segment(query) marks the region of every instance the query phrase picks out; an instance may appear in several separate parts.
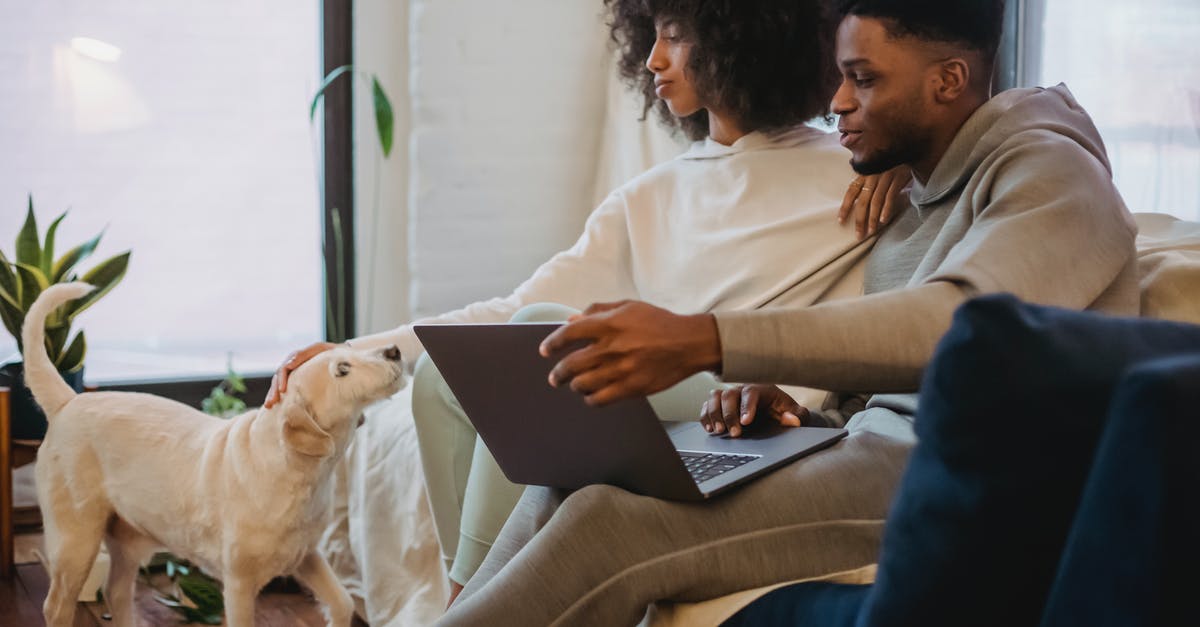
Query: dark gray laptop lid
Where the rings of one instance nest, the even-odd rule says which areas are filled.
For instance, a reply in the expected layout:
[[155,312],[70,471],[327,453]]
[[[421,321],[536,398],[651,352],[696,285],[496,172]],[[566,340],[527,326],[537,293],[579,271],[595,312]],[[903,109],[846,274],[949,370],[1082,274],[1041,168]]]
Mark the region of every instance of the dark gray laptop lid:
[[680,499],[702,499],[697,487],[680,463],[673,444],[645,399],[633,399],[598,408],[588,407],[579,393],[549,386],[548,375],[556,360],[541,357],[536,351],[540,341],[561,325],[557,323],[416,325],[414,331],[507,477],[515,483],[576,489],[594,483],[606,483],[641,493]]

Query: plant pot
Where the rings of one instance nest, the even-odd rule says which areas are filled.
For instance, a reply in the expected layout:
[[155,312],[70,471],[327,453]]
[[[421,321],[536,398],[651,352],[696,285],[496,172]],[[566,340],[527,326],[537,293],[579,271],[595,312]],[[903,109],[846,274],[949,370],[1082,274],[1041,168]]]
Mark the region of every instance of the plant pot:
[[[47,428],[47,422],[44,414],[33,398],[30,390],[25,386],[23,362],[14,362],[0,366],[0,387],[10,387],[10,413],[12,420],[11,437],[15,440],[40,440],[44,438]],[[84,388],[83,379],[83,368],[75,372],[68,374],[59,373],[70,387],[77,392],[82,392]]]

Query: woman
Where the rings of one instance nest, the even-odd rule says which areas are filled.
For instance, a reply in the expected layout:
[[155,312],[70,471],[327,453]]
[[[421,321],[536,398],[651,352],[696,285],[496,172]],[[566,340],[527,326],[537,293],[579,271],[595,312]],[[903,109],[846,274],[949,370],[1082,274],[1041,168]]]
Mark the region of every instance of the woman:
[[[855,179],[836,137],[803,124],[826,113],[838,76],[833,57],[832,24],[819,0],[605,0],[624,78],[644,96],[646,110],[655,109],[663,123],[696,141],[684,155],[654,168],[614,191],[589,218],[584,233],[573,247],[551,258],[509,296],[480,302],[421,323],[504,322],[533,303],[558,303],[578,310],[593,302],[636,298],[677,311],[705,311],[807,305],[822,299],[860,294],[862,280],[852,271],[873,243],[863,239],[891,217],[898,192],[909,180],[906,172]],[[454,598],[482,561],[523,489],[506,481],[431,362],[423,357],[414,369],[413,408],[430,499]],[[715,384],[710,378],[662,394],[655,405],[661,415],[693,418]],[[353,346],[398,345],[410,364],[423,352],[409,325],[391,332],[350,340]],[[317,344],[297,353],[280,368],[267,405],[285,388],[287,373],[331,344]],[[546,312],[525,310],[520,319],[545,318]],[[858,232],[840,222],[852,211]]]

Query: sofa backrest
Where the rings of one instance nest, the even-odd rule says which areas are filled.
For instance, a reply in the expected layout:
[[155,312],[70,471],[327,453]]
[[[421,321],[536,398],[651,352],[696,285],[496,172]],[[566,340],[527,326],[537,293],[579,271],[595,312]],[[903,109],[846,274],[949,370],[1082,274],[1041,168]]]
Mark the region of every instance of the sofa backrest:
[[1139,231],[1136,241],[1141,298],[1141,316],[1200,324],[1200,223],[1182,220],[1166,214],[1140,213],[1133,215]]

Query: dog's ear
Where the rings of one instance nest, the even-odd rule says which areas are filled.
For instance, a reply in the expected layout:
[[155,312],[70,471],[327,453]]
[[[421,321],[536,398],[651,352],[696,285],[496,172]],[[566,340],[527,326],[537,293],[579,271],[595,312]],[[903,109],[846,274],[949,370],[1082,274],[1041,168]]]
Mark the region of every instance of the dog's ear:
[[302,454],[315,457],[324,457],[333,454],[334,445],[332,436],[320,427],[314,419],[309,410],[306,403],[297,398],[284,406],[283,438],[286,444]]

